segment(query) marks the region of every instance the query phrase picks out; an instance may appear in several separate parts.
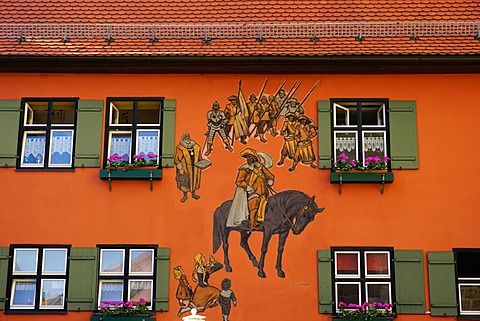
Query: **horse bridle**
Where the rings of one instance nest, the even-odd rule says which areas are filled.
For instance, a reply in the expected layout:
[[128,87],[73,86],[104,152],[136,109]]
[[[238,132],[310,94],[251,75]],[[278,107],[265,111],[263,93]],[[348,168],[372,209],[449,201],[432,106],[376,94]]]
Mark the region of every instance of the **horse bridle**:
[[[291,227],[292,228],[296,226],[298,220],[295,220],[295,223],[294,223],[290,220],[288,216],[285,212],[283,208],[277,202],[277,205],[280,209],[282,213],[288,222],[290,223]],[[306,205],[304,205],[298,212],[295,216],[297,218],[302,215],[307,210],[309,210],[313,212],[313,209]],[[272,193],[272,195],[277,194],[278,194],[271,186],[267,186],[267,187]]]

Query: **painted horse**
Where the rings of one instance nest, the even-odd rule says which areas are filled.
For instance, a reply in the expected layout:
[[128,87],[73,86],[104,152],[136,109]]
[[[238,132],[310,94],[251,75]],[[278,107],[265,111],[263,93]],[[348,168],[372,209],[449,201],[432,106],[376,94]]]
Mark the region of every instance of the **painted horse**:
[[246,228],[241,226],[237,227],[227,227],[226,224],[230,208],[232,204],[232,200],[228,200],[216,209],[214,213],[213,240],[213,254],[222,246],[224,254],[224,261],[226,272],[232,272],[228,255],[229,242],[228,244],[229,235],[231,231],[237,231],[241,234],[240,245],[245,251],[252,262],[254,267],[258,267],[258,276],[262,278],[266,277],[264,270],[264,263],[270,239],[275,234],[279,234],[276,265],[277,275],[282,278],[286,276],[282,268],[282,257],[285,243],[290,231],[295,235],[300,234],[310,222],[314,220],[316,214],[322,212],[325,208],[319,208],[315,202],[315,197],[310,197],[302,192],[294,190],[287,190],[275,194],[268,199],[264,220],[260,231],[263,231],[263,237],[260,260],[258,261],[250,249],[248,242],[251,232]]

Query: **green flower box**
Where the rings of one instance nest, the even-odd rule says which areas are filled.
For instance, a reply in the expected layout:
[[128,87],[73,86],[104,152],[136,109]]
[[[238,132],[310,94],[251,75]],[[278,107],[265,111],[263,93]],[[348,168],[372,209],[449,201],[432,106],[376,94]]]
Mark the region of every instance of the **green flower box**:
[[330,177],[330,182],[333,183],[392,183],[394,180],[394,176],[393,172],[389,171],[380,172],[374,171],[348,171],[344,172],[331,172]]
[[103,180],[162,180],[162,170],[155,167],[156,168],[141,167],[143,168],[127,169],[128,170],[118,169],[114,170],[102,169],[100,171],[100,178]]
[[144,315],[112,315],[110,316],[92,315],[90,321],[155,321],[156,319],[151,317],[147,315],[143,316]]

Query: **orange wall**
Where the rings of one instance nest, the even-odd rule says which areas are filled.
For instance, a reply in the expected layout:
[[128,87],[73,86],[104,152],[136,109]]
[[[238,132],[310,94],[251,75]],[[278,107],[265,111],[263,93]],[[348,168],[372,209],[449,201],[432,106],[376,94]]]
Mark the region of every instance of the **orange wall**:
[[[274,93],[280,84],[288,77],[287,90],[297,78],[304,81],[295,96],[301,100],[316,81],[321,82],[305,104],[306,114],[317,121],[316,102],[332,98],[388,98],[394,100],[416,100],[420,170],[395,171],[395,182],[386,186],[383,196],[378,185],[344,185],[342,196],[338,192],[338,185],[329,183],[329,171],[300,166],[292,173],[288,172],[289,161],[282,167],[271,168],[276,177],[274,190],[296,189],[315,197],[316,204],[327,209],[298,236],[289,235],[286,245],[283,263],[286,279],[277,278],[275,269],[276,237],[271,242],[265,265],[266,279],[261,279],[238,244],[239,236],[233,232],[230,238],[230,257],[234,273],[227,273],[223,270],[212,275],[210,284],[218,286],[224,277],[230,278],[239,303],[231,312],[230,320],[330,320],[329,316],[318,315],[317,250],[338,246],[392,246],[396,249],[417,249],[425,251],[448,251],[455,247],[479,247],[478,226],[474,224],[480,203],[477,191],[476,161],[480,158],[478,146],[480,106],[479,75],[123,75],[17,74],[0,74],[0,99],[20,99],[24,97],[74,97],[104,100],[108,97],[129,97],[160,96],[177,100],[176,144],[183,132],[189,131],[193,139],[203,146],[207,129],[205,115],[216,99],[224,109],[228,95],[237,94],[239,79],[246,96],[253,92],[257,93],[268,76],[267,93]],[[109,192],[107,182],[99,179],[99,169],[78,169],[74,172],[17,172],[12,168],[0,168],[0,195],[1,205],[0,246],[22,243],[66,243],[76,247],[93,247],[99,244],[138,244],[151,243],[171,248],[171,267],[182,265],[189,280],[193,267],[193,257],[198,251],[208,255],[212,250],[212,215],[217,206],[233,196],[237,167],[244,163],[238,152],[244,147],[236,140],[233,153],[226,151],[217,136],[210,159],[213,165],[203,173],[199,194],[202,198],[180,203],[181,193],[176,187],[174,168],[164,169],[162,181],[156,181],[151,193],[147,181],[113,181],[113,191]],[[269,153],[277,163],[283,138],[267,135],[267,145],[251,137],[247,146]],[[176,315],[178,304],[175,299],[176,281],[171,275],[169,312],[156,315],[157,320],[181,320]],[[1,321],[66,319],[65,316],[16,316],[0,314]],[[252,251],[259,257],[261,234],[257,233],[250,238]],[[68,321],[89,320],[89,313],[68,313]],[[208,320],[221,320],[220,308],[204,311]],[[400,315],[399,320],[404,321],[426,319],[430,317]],[[221,263],[224,257],[220,251],[213,255]]]

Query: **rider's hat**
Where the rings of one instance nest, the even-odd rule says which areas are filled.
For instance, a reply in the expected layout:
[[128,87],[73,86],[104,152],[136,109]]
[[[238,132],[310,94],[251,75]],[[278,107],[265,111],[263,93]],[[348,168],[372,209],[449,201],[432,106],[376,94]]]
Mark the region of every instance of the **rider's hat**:
[[250,148],[246,148],[240,152],[240,156],[245,158],[249,156],[253,156],[257,158],[258,160],[258,155],[254,149]]

